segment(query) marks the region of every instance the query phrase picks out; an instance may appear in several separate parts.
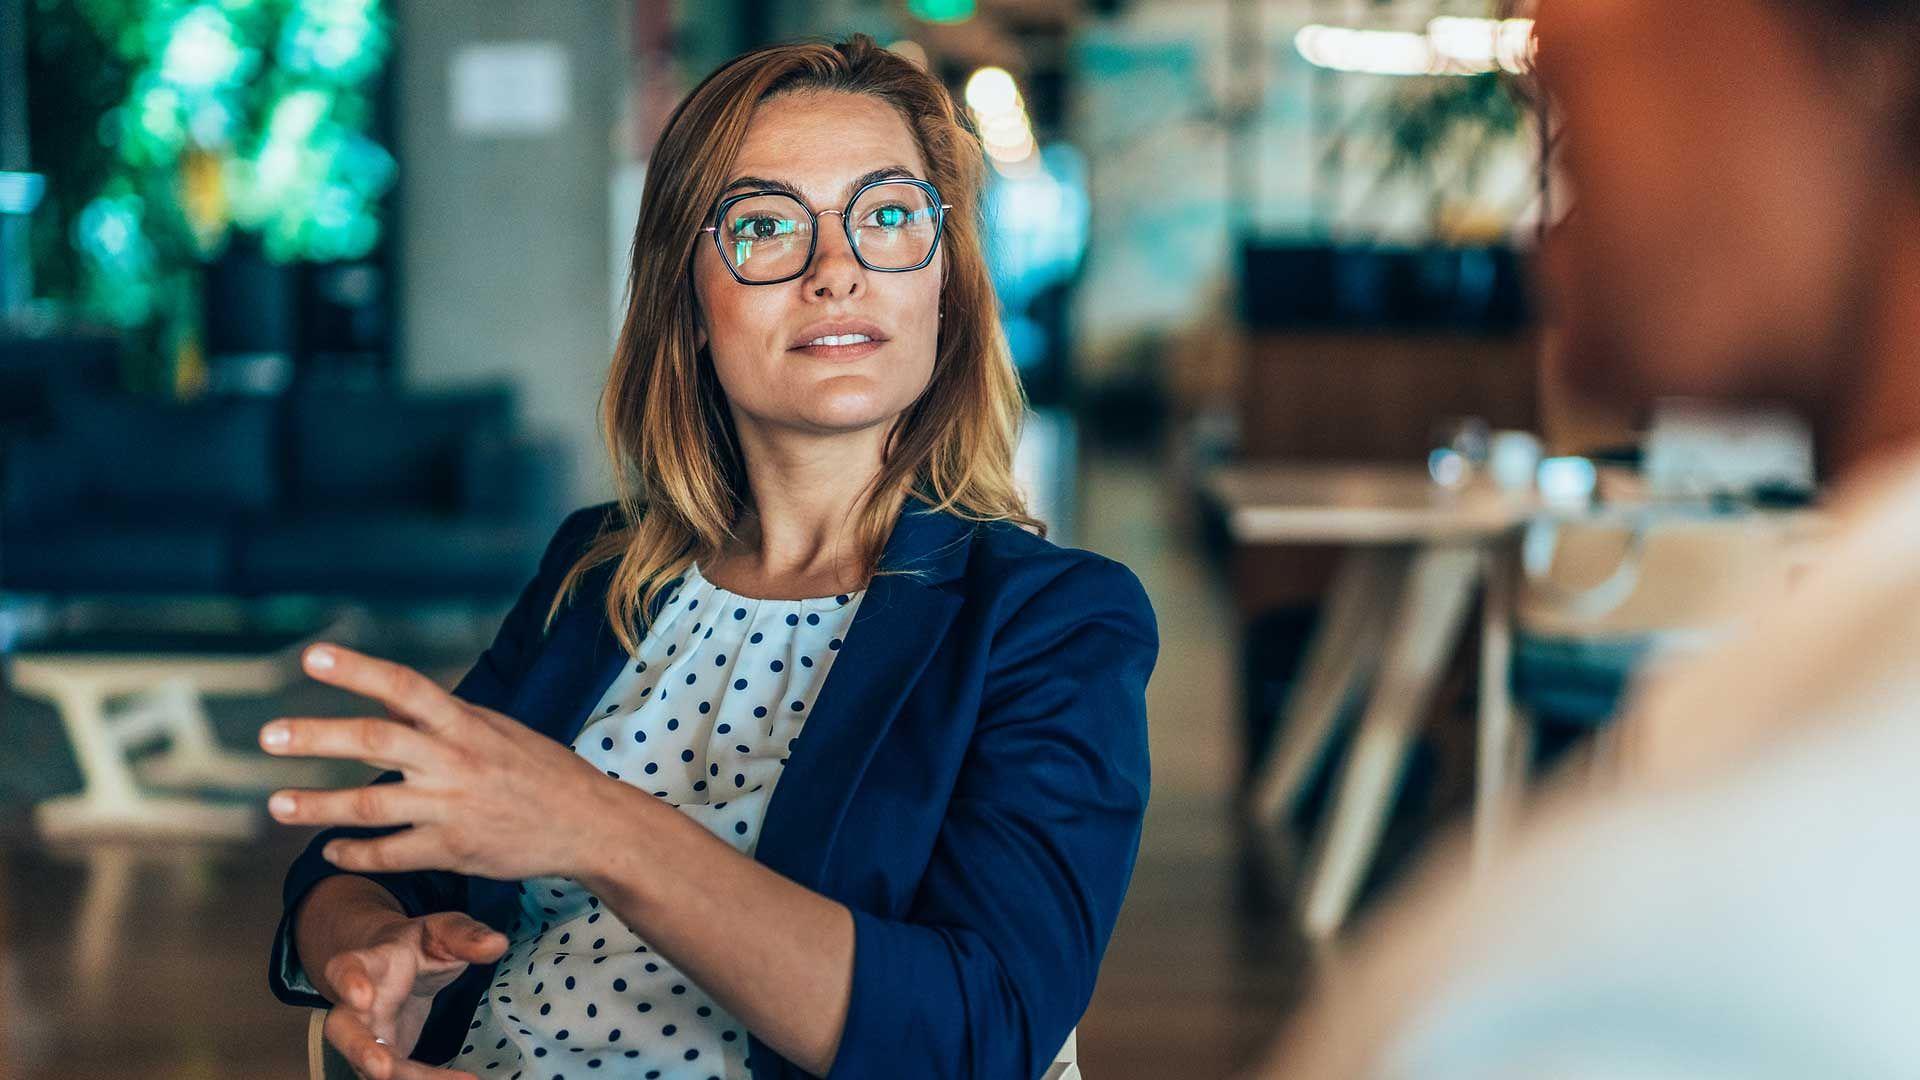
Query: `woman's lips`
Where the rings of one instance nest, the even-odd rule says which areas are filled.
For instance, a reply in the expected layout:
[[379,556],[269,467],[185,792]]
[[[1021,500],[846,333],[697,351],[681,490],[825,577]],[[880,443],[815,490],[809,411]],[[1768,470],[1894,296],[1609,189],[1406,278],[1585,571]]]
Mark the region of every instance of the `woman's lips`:
[[864,342],[841,345],[808,345],[795,348],[789,351],[807,355],[816,359],[833,362],[848,362],[863,358],[878,350],[886,342],[882,340],[869,340]]

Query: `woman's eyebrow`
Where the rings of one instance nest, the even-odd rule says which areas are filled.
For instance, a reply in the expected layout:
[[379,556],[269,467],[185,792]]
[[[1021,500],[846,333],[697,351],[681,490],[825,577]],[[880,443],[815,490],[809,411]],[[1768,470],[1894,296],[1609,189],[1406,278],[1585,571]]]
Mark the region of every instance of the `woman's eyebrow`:
[[914,178],[911,171],[901,165],[890,165],[867,172],[852,182],[847,189],[849,194],[853,191],[867,184],[880,180],[898,178]]
[[[738,190],[769,190],[783,192],[803,202],[807,201],[795,186],[783,180],[753,176],[742,176],[730,181],[722,191],[722,195]],[[902,165],[891,165],[867,171],[848,185],[846,191],[850,193],[865,185],[879,180],[899,178],[915,178],[912,171]]]
[[801,195],[797,188],[783,180],[750,176],[743,176],[732,180],[722,191],[722,195],[739,189],[780,191],[799,199]]

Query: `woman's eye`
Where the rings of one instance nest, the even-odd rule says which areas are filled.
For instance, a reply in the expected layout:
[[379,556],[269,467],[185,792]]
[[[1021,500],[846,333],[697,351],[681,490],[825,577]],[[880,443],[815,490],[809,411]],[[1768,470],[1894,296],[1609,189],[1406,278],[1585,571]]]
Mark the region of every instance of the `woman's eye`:
[[896,228],[908,224],[912,213],[904,206],[893,205],[876,208],[869,216],[870,223],[883,228]]
[[753,240],[767,240],[793,231],[792,223],[769,217],[754,217],[739,220],[734,224],[733,231],[737,238]]

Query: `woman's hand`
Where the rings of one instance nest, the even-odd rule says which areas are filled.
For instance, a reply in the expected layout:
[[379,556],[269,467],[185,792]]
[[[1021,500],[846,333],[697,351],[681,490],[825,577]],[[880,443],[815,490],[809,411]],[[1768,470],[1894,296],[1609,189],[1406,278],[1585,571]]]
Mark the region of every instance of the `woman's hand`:
[[448,912],[397,921],[382,929],[368,945],[336,954],[325,964],[324,979],[340,997],[327,1016],[323,1034],[359,1074],[372,1080],[448,1080],[449,1076],[475,1080],[472,1074],[436,1068],[408,1060],[429,1013],[434,996],[473,963],[491,963],[505,953],[507,938],[463,913]]
[[402,774],[402,781],[344,790],[280,791],[269,800],[269,810],[281,823],[311,825],[412,826],[378,839],[334,839],[321,852],[333,864],[354,873],[438,869],[508,881],[537,876],[579,877],[592,863],[599,833],[610,819],[614,791],[627,792],[575,753],[504,715],[461,701],[413,669],[332,645],[315,645],[304,656],[305,669],[316,679],[383,702],[388,717],[282,718],[263,726],[259,743],[271,754],[360,760]]

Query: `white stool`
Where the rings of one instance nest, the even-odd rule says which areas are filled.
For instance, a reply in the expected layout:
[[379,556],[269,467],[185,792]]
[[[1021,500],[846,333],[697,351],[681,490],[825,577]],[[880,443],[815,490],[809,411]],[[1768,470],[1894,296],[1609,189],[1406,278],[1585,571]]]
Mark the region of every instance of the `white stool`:
[[[262,823],[256,806],[217,803],[185,795],[156,795],[141,787],[129,752],[164,739],[168,749],[139,765],[140,778],[155,786],[203,786],[243,790],[325,785],[329,773],[324,762],[284,761],[261,754],[237,753],[218,746],[202,703],[202,695],[270,694],[286,686],[295,676],[299,649],[319,636],[315,634],[247,638],[262,645],[259,651],[231,648],[238,639],[226,637],[227,650],[215,649],[216,635],[200,635],[202,649],[194,652],[194,634],[156,637],[154,651],[142,651],[130,636],[125,649],[88,644],[84,637],[13,655],[10,680],[21,693],[50,702],[57,708],[83,773],[83,792],[44,801],[35,808],[36,825],[50,838],[133,833],[240,839],[256,835]],[[107,700],[129,694],[131,700],[110,712]]]

